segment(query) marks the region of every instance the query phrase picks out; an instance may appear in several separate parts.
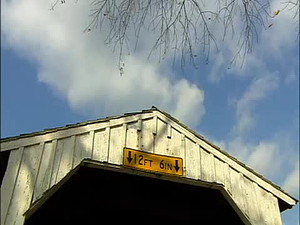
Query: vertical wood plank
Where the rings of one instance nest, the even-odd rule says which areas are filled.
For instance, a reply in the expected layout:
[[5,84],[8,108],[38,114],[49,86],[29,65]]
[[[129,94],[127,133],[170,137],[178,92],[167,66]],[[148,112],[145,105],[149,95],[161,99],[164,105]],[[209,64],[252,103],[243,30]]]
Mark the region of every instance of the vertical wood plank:
[[33,146],[25,147],[20,168],[17,179],[11,202],[8,211],[5,224],[9,224],[22,225],[24,221],[23,213],[28,209],[30,204],[33,192],[34,185],[38,170],[40,159],[41,161],[42,148],[38,144]]
[[137,135],[138,135],[137,138],[137,147],[138,145],[137,149],[141,150],[142,148],[142,121],[140,118],[137,122],[137,132],[138,130]]
[[237,171],[232,168],[230,168],[230,175],[231,181],[232,195],[234,200],[240,209],[245,213],[243,206],[243,196],[240,184],[241,180],[240,176],[238,171]]
[[252,223],[255,224],[259,224],[258,214],[256,197],[253,182],[246,177],[244,177],[244,189],[245,203],[247,206],[248,212],[247,212]]
[[224,168],[224,163],[219,159],[215,157],[214,158],[215,170],[216,178],[215,176],[215,181],[220,184],[223,184],[225,186]]
[[140,118],[137,122],[137,130],[140,131],[142,130],[142,121]]
[[153,117],[153,122],[151,123],[153,123],[152,127],[153,125],[152,130],[153,135],[155,135],[157,134],[157,129],[158,117],[156,116]]
[[209,180],[213,182],[216,182],[216,177],[214,158],[215,158],[213,154],[211,152],[209,155],[209,162],[210,166],[209,167],[211,171],[209,174]]
[[202,158],[201,152],[202,150],[200,145],[198,144],[197,144],[199,159],[199,163],[198,167],[197,167],[199,172],[198,179],[201,180],[202,180],[202,174],[201,169],[202,171],[202,164],[201,166],[202,160],[201,156]]
[[123,126],[120,126],[116,127],[112,127],[110,133],[109,152],[109,158],[108,162],[114,164],[122,164],[122,160],[124,141],[124,130]]
[[256,203],[255,205],[256,207],[256,212],[257,214],[256,219],[256,223],[253,224],[265,224],[264,215],[265,213],[264,208],[264,204],[261,202],[260,193],[261,195],[260,190],[261,188],[255,183],[253,181],[253,188],[252,190],[255,198],[254,199]]
[[252,193],[251,197],[252,197],[253,206],[255,213],[254,211],[255,217],[255,219],[253,219],[255,225],[256,224],[262,224],[262,218],[260,216],[260,203],[258,201],[257,196],[257,192],[258,186],[255,182],[251,181]]
[[169,154],[168,149],[167,129],[167,124],[159,119],[157,121],[157,134],[155,137],[155,153],[167,155]]
[[107,162],[108,158],[108,153],[110,137],[110,127],[107,127],[106,129],[95,132],[94,137],[94,147],[92,160],[97,160],[103,162]]
[[190,140],[191,139],[186,138],[185,140],[186,158],[186,177],[190,178],[197,179],[200,177],[199,165],[200,163],[199,148],[197,144]]
[[58,141],[58,148],[62,148],[61,151],[62,151],[61,158],[59,165],[59,168],[57,174],[56,181],[54,182],[58,183],[72,168],[73,160],[73,156],[75,144],[75,136],[73,136],[71,137],[65,138]]
[[185,135],[181,133],[180,135],[181,141],[180,149],[181,149],[179,157],[181,157],[183,160],[183,173],[185,176],[186,172],[186,147],[185,143],[186,139]]
[[261,224],[265,224],[267,225],[272,224],[272,219],[269,214],[270,213],[268,201],[267,196],[267,192],[262,189],[261,187],[257,186],[257,197],[259,204],[260,210]]
[[55,176],[53,175],[55,171],[54,172],[55,168],[56,156],[57,143],[57,139],[56,139],[52,141],[52,151],[54,155],[53,159],[51,163],[52,165],[51,164],[50,180],[49,184],[48,189],[54,185],[55,181]]
[[7,169],[2,182],[1,191],[1,224],[3,224],[7,214],[8,208],[10,204],[15,186],[18,174],[20,169],[24,147],[20,147],[19,149],[13,150],[10,153]]
[[41,142],[43,143],[40,143],[40,147],[38,148],[40,148],[42,152],[41,153],[40,159],[39,160],[37,173],[35,177],[35,179],[33,185],[31,199],[29,203],[28,209],[30,207],[33,201],[34,196],[34,192],[36,188],[38,180],[38,177],[41,172],[42,162],[43,156],[44,158],[45,142]]
[[260,189],[260,196],[263,203],[264,209],[264,222],[267,224],[272,224],[276,225],[278,224],[282,224],[281,218],[280,216],[280,212],[277,211],[274,206],[273,202],[274,200],[278,201],[272,195],[272,194],[268,192],[261,188]]
[[231,185],[230,170],[231,170],[230,166],[226,163],[224,163],[224,174],[225,188],[232,197],[232,189]]
[[267,207],[267,213],[270,220],[270,224],[274,224],[275,225],[275,220],[274,216],[275,216],[273,211],[272,209],[272,205],[270,199],[270,193],[265,191],[265,199]]
[[139,145],[138,134],[139,130],[138,132],[137,122],[135,122],[133,123],[127,124],[126,141],[126,147],[134,149],[138,149]]
[[241,198],[240,196],[241,200],[242,208],[246,216],[248,216],[248,218],[250,218],[249,213],[248,204],[249,200],[248,197],[249,195],[248,190],[244,190],[246,189],[245,182],[246,176],[245,178],[243,174],[239,172],[240,184],[241,194]]
[[93,130],[89,132],[89,137],[87,145],[88,145],[88,151],[87,151],[85,156],[83,157],[85,158],[89,158],[91,159],[93,155],[94,138],[95,134],[94,136],[95,133],[94,130]]
[[123,162],[123,155],[124,147],[126,147],[127,130],[127,125],[125,122],[122,126],[122,136],[121,138],[122,140],[120,152],[121,156],[120,154],[121,159],[121,163],[120,164],[124,163]]
[[211,168],[210,161],[210,153],[209,153],[205,150],[202,148],[201,147],[200,155],[201,163],[200,161],[201,169],[201,176],[200,174],[201,180],[211,182],[211,177],[210,172],[211,174],[210,166]]
[[91,140],[92,138],[90,134],[91,133],[84,133],[86,134],[77,135],[75,141],[75,145],[73,163],[72,168],[76,167],[84,158],[90,158],[92,149],[91,146],[92,140]]
[[270,210],[270,215],[273,219],[273,221],[272,221],[274,225],[282,225],[282,222],[280,212],[279,206],[277,198],[270,193],[267,193],[268,197],[268,199],[270,207],[269,206]]
[[61,160],[63,147],[62,144],[63,144],[62,140],[56,140],[56,143],[54,144],[55,154],[53,165],[51,177],[50,183],[50,187],[51,187],[56,184],[57,176],[59,168],[59,165]]
[[153,117],[152,119],[144,120],[142,122],[141,139],[141,150],[144,151],[148,152],[153,153],[153,149],[154,145],[153,136]]
[[171,130],[171,138],[169,140],[169,145],[168,143],[169,149],[169,154],[175,156],[179,157],[183,154],[180,152],[182,151],[181,144],[181,133],[175,129],[173,127]]
[[51,175],[51,169],[55,152],[53,149],[53,143],[51,142],[46,142],[44,146],[43,156],[42,157],[41,164],[38,175],[34,191],[33,199],[33,203],[35,201],[42,196],[43,193],[48,189],[50,181]]
[[170,140],[171,136],[171,129],[172,129],[170,124],[168,122],[167,125],[167,138],[169,138]]

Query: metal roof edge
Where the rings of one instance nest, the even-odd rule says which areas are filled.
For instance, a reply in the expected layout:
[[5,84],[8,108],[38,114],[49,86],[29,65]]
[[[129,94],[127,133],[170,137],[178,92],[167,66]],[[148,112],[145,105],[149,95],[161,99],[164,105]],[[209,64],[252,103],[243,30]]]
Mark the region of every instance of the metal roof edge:
[[26,138],[38,135],[42,135],[54,132],[71,128],[74,128],[87,125],[104,122],[106,122],[110,120],[122,118],[124,117],[136,115],[146,113],[153,112],[153,111],[152,107],[151,109],[144,110],[136,112],[129,113],[125,113],[122,115],[109,116],[107,117],[101,118],[94,120],[90,120],[82,122],[80,122],[72,124],[68,124],[64,126],[61,126],[52,128],[48,128],[41,131],[36,131],[28,133],[17,135],[19,136],[12,136],[1,138],[0,141],[1,143],[19,139]]

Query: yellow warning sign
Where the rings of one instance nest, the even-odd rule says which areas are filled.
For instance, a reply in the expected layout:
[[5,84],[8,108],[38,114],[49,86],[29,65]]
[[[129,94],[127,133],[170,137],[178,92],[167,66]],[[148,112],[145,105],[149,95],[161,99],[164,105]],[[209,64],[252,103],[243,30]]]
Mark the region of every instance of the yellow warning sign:
[[128,167],[140,169],[149,171],[153,171],[163,173],[176,175],[181,176],[183,175],[183,162],[182,158],[177,157],[160,155],[131,149],[127,148],[124,148],[123,157],[123,165]]

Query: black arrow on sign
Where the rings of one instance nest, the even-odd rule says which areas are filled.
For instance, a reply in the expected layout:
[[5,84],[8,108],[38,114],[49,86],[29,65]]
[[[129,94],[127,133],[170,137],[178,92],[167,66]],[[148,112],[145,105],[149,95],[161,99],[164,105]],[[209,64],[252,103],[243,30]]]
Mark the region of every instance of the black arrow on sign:
[[130,152],[129,150],[127,159],[129,163],[130,164],[132,160],[131,155],[131,150]]
[[174,167],[176,171],[177,173],[180,168],[178,165],[178,160],[175,160],[175,167]]

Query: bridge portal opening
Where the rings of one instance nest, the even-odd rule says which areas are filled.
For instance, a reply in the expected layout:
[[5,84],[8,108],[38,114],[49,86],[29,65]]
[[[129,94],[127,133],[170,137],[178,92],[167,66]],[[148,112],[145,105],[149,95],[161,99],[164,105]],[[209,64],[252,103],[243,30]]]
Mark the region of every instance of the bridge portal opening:
[[[172,179],[160,179],[160,175],[143,176],[146,172],[133,172],[131,170],[122,168],[123,172],[120,172],[116,169],[111,170],[87,166],[80,166],[67,180],[57,184],[45,193],[43,197],[34,204],[25,214],[26,220],[25,225],[82,224],[100,224],[103,222],[113,224],[119,223],[126,224],[137,224],[153,222],[161,224],[190,224],[194,223],[201,224],[244,224],[237,213],[221,192],[220,190],[188,184],[181,182],[173,182]],[[131,172],[127,173],[126,170]]]

